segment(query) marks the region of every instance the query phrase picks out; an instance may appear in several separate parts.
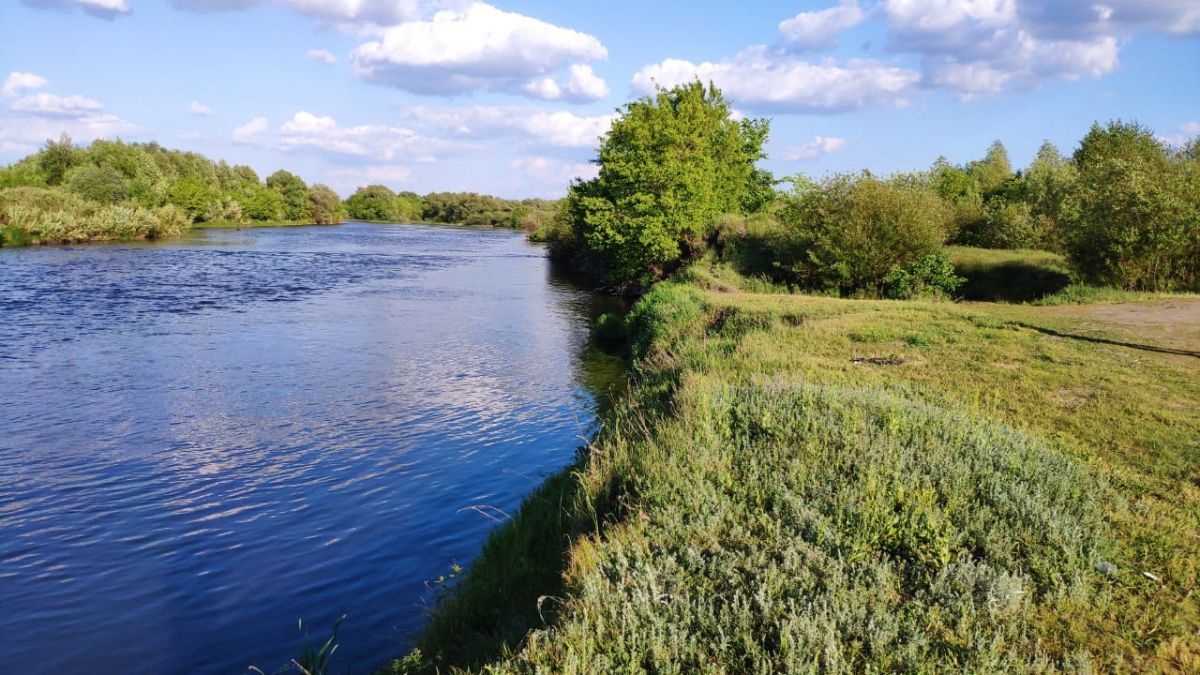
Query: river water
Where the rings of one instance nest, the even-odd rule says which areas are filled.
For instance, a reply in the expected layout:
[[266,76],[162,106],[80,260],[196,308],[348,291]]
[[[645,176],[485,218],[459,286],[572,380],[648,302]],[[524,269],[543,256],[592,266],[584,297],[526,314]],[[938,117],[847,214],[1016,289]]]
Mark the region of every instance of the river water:
[[510,232],[351,223],[340,227],[205,231],[172,243],[0,250],[0,656],[7,672],[245,672],[251,664],[271,673],[297,654],[305,634],[318,644],[344,613],[335,669],[362,672],[404,652],[434,601],[428,582],[473,559],[501,511],[511,513],[544,476],[566,465],[595,423],[595,407],[621,366],[587,348],[588,327],[600,299],[553,277],[543,251]]

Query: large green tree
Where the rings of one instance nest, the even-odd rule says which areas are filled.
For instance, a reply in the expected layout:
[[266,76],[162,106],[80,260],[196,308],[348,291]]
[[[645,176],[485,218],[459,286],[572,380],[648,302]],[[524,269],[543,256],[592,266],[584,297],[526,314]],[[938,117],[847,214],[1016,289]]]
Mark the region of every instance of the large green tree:
[[764,157],[763,148],[769,126],[766,120],[749,119],[735,120],[729,104],[715,87],[694,81],[627,104],[602,140],[597,160],[600,170],[598,178],[571,186],[568,207],[573,226],[588,253],[599,258],[613,283],[642,285],[657,279],[691,254],[699,251],[721,214],[741,212],[762,202],[763,184],[770,185],[770,177],[756,168],[756,162]]

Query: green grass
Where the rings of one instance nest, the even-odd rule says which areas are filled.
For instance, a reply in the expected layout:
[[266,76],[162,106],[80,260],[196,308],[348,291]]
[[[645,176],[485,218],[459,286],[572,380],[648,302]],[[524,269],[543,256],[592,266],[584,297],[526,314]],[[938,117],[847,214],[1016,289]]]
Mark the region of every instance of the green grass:
[[738,291],[734,277],[721,278],[723,293],[688,284],[660,284],[628,317],[637,383],[571,469],[550,479],[491,540],[463,583],[446,594],[416,652],[392,665],[394,672],[464,670],[574,672],[625,670],[755,672],[1180,670],[1200,669],[1200,509],[1200,375],[1197,364],[1041,332],[1039,326],[1070,334],[1071,322],[1032,306],[850,300]]
[[978,301],[1025,302],[1037,300],[1059,292],[1071,285],[1072,279],[1066,260],[1060,255],[1052,252],[1033,250],[1004,250],[954,246],[946,248],[955,266],[956,273],[967,280],[956,293],[963,299]]

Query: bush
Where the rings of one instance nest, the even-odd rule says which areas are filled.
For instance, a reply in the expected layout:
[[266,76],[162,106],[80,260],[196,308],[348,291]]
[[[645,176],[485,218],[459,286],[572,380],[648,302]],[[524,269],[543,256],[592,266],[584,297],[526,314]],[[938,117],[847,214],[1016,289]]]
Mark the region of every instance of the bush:
[[1072,264],[1087,281],[1114,285],[1130,290],[1165,291],[1200,288],[1200,173],[1191,168],[1185,159],[1170,155],[1152,131],[1134,123],[1112,122],[1107,127],[1093,126],[1075,154],[1079,182],[1069,201],[1069,224],[1065,234],[1067,250]]
[[867,175],[857,176],[840,175],[827,179],[817,188],[806,190],[792,198],[779,215],[783,227],[776,238],[777,270],[789,281],[814,290],[836,290],[845,295],[880,296],[885,290],[885,280],[894,272],[939,251],[945,236],[946,211],[944,202],[928,188],[916,184],[885,181]]
[[177,207],[169,205],[153,210],[134,205],[103,205],[85,201],[70,193],[48,188],[10,188],[0,191],[0,225],[5,230],[4,243],[20,243],[49,244],[107,240],[149,239],[178,235],[191,221],[187,214]]
[[983,207],[982,218],[965,226],[957,238],[964,245],[984,248],[1007,249],[1031,249],[1042,248],[1053,239],[1050,231],[1051,223],[1046,219],[1035,216],[1031,205],[1024,201],[1004,199],[999,197],[991,200]]
[[892,299],[911,299],[925,297],[948,297],[966,280],[956,274],[953,261],[943,250],[922,257],[904,266],[894,268],[883,280],[883,296]]

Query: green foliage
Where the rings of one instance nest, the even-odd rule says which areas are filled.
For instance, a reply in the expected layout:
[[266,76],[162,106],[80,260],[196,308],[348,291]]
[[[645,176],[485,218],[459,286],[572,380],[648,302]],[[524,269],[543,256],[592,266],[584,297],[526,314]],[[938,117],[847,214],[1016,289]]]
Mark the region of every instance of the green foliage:
[[916,184],[882,180],[869,176],[838,175],[826,179],[818,188],[806,190],[792,197],[779,214],[782,227],[775,243],[777,254],[776,266],[786,279],[806,288],[836,290],[845,295],[864,294],[877,297],[883,292],[888,275],[938,251],[943,242],[946,213],[944,204],[931,189]]
[[592,330],[593,339],[600,348],[610,351],[615,351],[625,348],[628,338],[626,324],[623,317],[610,313],[605,313],[598,318]]
[[956,294],[959,298],[975,301],[1010,302],[1024,302],[1035,301],[1064,290],[1072,283],[1069,266],[1062,256],[1053,252],[1022,249],[1003,250],[962,247],[949,247],[948,252],[953,262],[956,274],[965,279]]
[[47,187],[46,175],[42,172],[36,155],[25,158],[6,167],[0,168],[0,189],[12,187]]
[[1079,179],[1069,201],[1069,225],[1065,234],[1067,250],[1075,268],[1089,281],[1135,290],[1163,291],[1200,288],[1200,174],[1185,160],[1171,156],[1151,131],[1135,123],[1114,122],[1104,127],[1094,125],[1074,154]]
[[53,186],[60,185],[65,179],[68,171],[74,166],[80,162],[80,153],[68,135],[63,132],[58,141],[48,140],[42,151],[36,155],[40,172],[45,176],[46,184]]
[[756,168],[769,129],[766,120],[733,121],[729,105],[717,89],[692,82],[627,104],[604,138],[598,153],[599,178],[573,185],[566,204],[576,231],[588,254],[599,257],[613,283],[643,285],[661,277],[682,261],[699,253],[719,216],[761,205],[766,175]]
[[118,170],[110,165],[85,164],[73,168],[68,172],[65,184],[66,188],[85,199],[103,204],[113,204],[124,201],[130,197],[130,187],[128,179]]
[[954,264],[949,256],[943,250],[923,256],[906,265],[895,267],[883,280],[883,297],[902,300],[929,297],[950,297],[966,280],[956,274]]
[[183,211],[172,205],[149,209],[131,204],[117,205],[106,205],[82,199],[73,193],[49,188],[24,188],[0,189],[0,228],[4,230],[3,245],[72,243],[99,240],[151,239],[178,235],[191,221]]
[[413,193],[407,192],[398,195],[384,185],[370,185],[358,189],[346,202],[346,212],[349,217],[357,220],[394,223],[413,222],[421,219],[423,205],[421,198]]
[[276,191],[261,187],[256,187],[240,198],[243,214],[252,220],[265,221],[278,221],[283,219],[285,206],[283,197]]
[[981,191],[985,196],[1000,190],[1014,175],[1010,159],[1006,149],[1000,141],[996,140],[992,143],[984,159],[969,164],[968,173],[975,181]]
[[314,184],[308,191],[307,197],[308,201],[307,211],[315,224],[324,225],[339,223],[343,222],[345,215],[341,199],[331,188],[322,184]]
[[283,219],[294,222],[309,221],[312,217],[309,211],[309,190],[305,182],[298,176],[284,170],[279,170],[266,179],[266,184],[269,189],[279,194],[282,199],[283,207]]
[[185,176],[177,179],[171,183],[167,191],[167,201],[183,210],[194,221],[204,215],[214,197],[208,187],[201,179],[191,176]]

